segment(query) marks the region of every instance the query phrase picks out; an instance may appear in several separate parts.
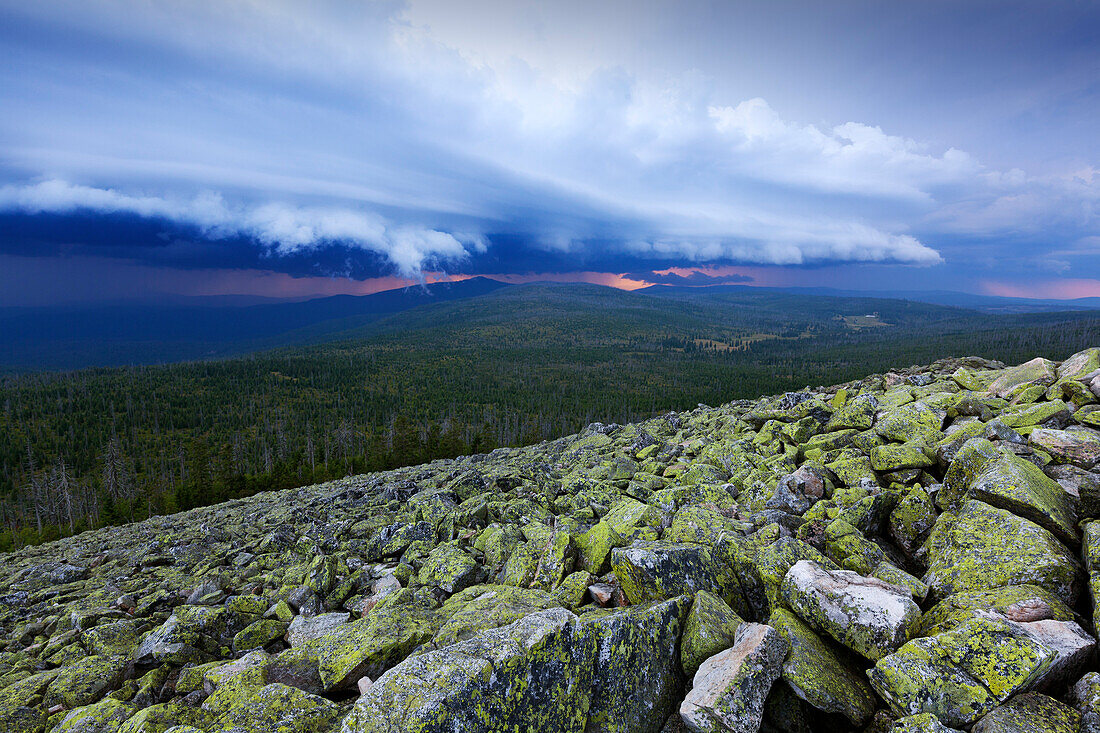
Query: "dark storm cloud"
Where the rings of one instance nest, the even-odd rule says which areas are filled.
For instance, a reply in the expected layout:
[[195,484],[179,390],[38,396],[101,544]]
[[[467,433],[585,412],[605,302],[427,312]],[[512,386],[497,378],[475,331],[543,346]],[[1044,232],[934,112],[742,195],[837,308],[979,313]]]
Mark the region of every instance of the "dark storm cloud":
[[845,3],[742,7],[723,3],[411,3],[62,2],[31,4],[0,1],[0,46],[9,62],[0,69],[5,112],[0,121],[0,253],[42,257],[77,254],[188,269],[270,269],[295,275],[418,276],[426,269],[468,272],[643,272],[700,265],[774,265],[793,268],[872,264],[924,267],[930,282],[941,282],[947,267],[1022,277],[1039,261],[1084,279],[1099,275],[1092,240],[1100,234],[1100,180],[1094,167],[1100,51],[1087,41],[1100,13],[1093,5],[1015,6],[1012,24],[960,4]]

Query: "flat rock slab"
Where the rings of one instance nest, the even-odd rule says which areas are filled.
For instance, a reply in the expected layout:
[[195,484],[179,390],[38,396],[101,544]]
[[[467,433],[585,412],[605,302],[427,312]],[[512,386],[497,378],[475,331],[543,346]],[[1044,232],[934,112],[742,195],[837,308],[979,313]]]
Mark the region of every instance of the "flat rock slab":
[[522,730],[534,733],[581,732],[585,728],[592,691],[592,665],[596,641],[595,634],[581,635],[579,619],[566,609],[552,609],[527,616],[507,626],[483,632],[472,639],[406,659],[378,678],[358,701],[343,723],[342,733],[395,733],[413,730],[423,733],[449,733],[456,730],[507,733]]
[[1076,509],[1070,497],[1058,483],[1043,473],[1036,465],[1013,454],[1007,454],[987,464],[966,491],[969,497],[1007,510],[1038,524],[1054,534],[1064,542],[1074,544],[1078,541]]
[[350,613],[335,612],[320,614],[310,617],[296,616],[291,620],[287,632],[287,641],[291,647],[299,646],[313,639],[319,638],[336,630],[350,621]]
[[740,626],[734,646],[706,660],[695,674],[692,688],[680,707],[681,718],[688,729],[696,733],[714,733],[730,731],[736,733],[754,733],[760,729],[764,713],[764,703],[773,684],[782,672],[782,665],[789,648],[783,636],[773,628],[764,624],[747,623]]
[[1057,378],[1054,363],[1044,358],[1038,357],[1020,365],[1006,369],[1000,374],[988,388],[989,393],[1003,398],[1009,396],[1018,386],[1026,384],[1035,384],[1046,386],[1054,383]]
[[837,641],[868,659],[877,660],[897,649],[919,629],[921,611],[908,591],[874,577],[865,577],[848,570],[829,570],[811,561],[802,560],[793,565],[784,578],[783,585],[784,598],[795,612],[815,628],[826,633]]
[[928,572],[923,579],[937,599],[961,592],[988,590],[1004,586],[1032,584],[1047,589],[1068,605],[1073,606],[1079,592],[1083,578],[1082,568],[1073,553],[1047,530],[1006,510],[973,500],[967,500],[955,518],[947,514],[941,515],[928,542],[931,548]]
[[1100,462],[1100,432],[1084,427],[1072,426],[1065,430],[1039,428],[1031,432],[1028,437],[1029,444],[1046,452],[1061,462],[1075,465],[1086,470],[1093,470]]
[[658,541],[639,541],[630,546],[612,549],[612,567],[623,590],[632,605],[655,600],[663,600],[704,590],[726,597],[730,579],[723,577],[723,573],[707,548],[700,545],[673,543]]

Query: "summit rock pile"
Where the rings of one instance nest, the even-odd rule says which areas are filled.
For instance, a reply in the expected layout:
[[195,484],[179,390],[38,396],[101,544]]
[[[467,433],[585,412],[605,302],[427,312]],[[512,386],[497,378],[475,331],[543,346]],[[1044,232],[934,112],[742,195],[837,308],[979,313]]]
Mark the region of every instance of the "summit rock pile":
[[5,555],[0,566],[0,730],[4,733],[366,733],[492,731],[657,733],[661,731],[1100,731],[1100,673],[1096,673],[1096,610],[1100,592],[1100,349],[1091,347],[1060,363],[1038,358],[1013,368],[979,358],[951,359],[838,385],[663,416],[629,426],[593,424],[580,434],[554,441],[263,495],[79,536]]

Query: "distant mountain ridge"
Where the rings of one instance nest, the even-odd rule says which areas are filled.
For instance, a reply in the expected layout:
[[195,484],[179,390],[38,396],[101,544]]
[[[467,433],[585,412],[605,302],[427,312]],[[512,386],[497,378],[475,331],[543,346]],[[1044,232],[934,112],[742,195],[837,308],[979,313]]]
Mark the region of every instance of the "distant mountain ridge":
[[[390,290],[363,296],[341,295],[293,301],[276,301],[248,296],[182,297],[154,302],[124,302],[27,308],[0,308],[0,371],[16,372],[166,363],[237,356],[274,348],[314,344],[377,332],[369,326],[416,308],[451,301],[482,298],[498,292],[535,287],[565,293],[625,292],[603,286],[553,282],[513,285],[484,277]],[[628,301],[640,304],[652,298],[679,298],[704,307],[710,302],[733,299],[746,308],[779,308],[796,317],[800,308],[817,308],[823,305],[877,308],[882,304],[917,303],[997,314],[1092,310],[1100,308],[1100,297],[1065,301],[1004,298],[947,291],[859,291],[824,288],[776,288],[741,285],[720,285],[699,287],[656,285],[633,291]]]
[[[339,295],[300,301],[237,305],[216,299],[158,304],[140,302],[42,308],[0,308],[0,368],[29,369],[71,369],[83,367],[157,363],[235,355],[255,350],[304,342],[294,335],[280,338],[328,322],[333,330],[345,330],[416,306],[484,295],[509,285],[479,276],[466,280],[390,290],[363,296]],[[305,341],[321,338],[328,330],[322,326],[306,332]]]
[[860,298],[894,299],[965,308],[990,313],[1022,313],[1100,309],[1100,297],[1090,297],[1071,299],[1039,299],[985,295],[943,290],[917,291],[874,291],[841,289],[822,287],[763,287],[736,284],[738,285],[690,286],[654,285],[636,291],[656,293],[663,291],[709,290],[719,292],[767,291],[818,296]]

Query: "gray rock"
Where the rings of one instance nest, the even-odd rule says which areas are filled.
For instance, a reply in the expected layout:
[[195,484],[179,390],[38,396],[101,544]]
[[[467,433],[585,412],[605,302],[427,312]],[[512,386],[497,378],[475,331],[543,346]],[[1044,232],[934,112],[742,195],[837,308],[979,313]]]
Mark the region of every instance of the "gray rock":
[[287,633],[287,642],[292,647],[299,646],[308,641],[319,638],[341,626],[348,623],[350,619],[350,613],[333,612],[321,614],[310,617],[298,615],[291,620]]
[[1075,710],[1047,696],[1037,693],[1028,693],[1019,696],[996,708],[976,723],[972,729],[972,733],[1033,733],[1040,730],[1046,733],[1078,733],[1082,716]]
[[537,733],[584,731],[592,692],[592,664],[595,652],[596,635],[581,633],[578,618],[565,609],[552,609],[532,614],[507,626],[486,631],[470,640],[408,659],[382,675],[358,701],[343,722],[342,733],[368,733],[410,730],[427,733],[473,730],[489,733],[522,730]]
[[1070,690],[1068,700],[1082,716],[1080,732],[1085,733],[1100,733],[1100,673],[1090,671],[1074,684]]
[[684,677],[679,664],[679,639],[691,601],[690,597],[683,597],[645,607],[631,607],[612,613],[598,613],[594,620],[583,619],[582,634],[596,636],[596,648],[592,673],[592,693],[585,733],[658,733],[663,722],[683,697]]
[[680,715],[687,728],[695,733],[717,733],[724,730],[739,733],[754,733],[760,729],[764,713],[764,703],[773,684],[781,674],[783,661],[789,648],[783,637],[773,628],[764,624],[746,623],[739,627],[734,646],[706,660],[695,674],[691,690],[680,706]]
[[909,591],[873,577],[865,577],[851,571],[826,569],[811,561],[801,560],[791,567],[784,578],[782,587],[784,598],[793,610],[813,627],[828,634],[837,641],[869,659],[877,660],[897,649],[917,632],[922,614]]

